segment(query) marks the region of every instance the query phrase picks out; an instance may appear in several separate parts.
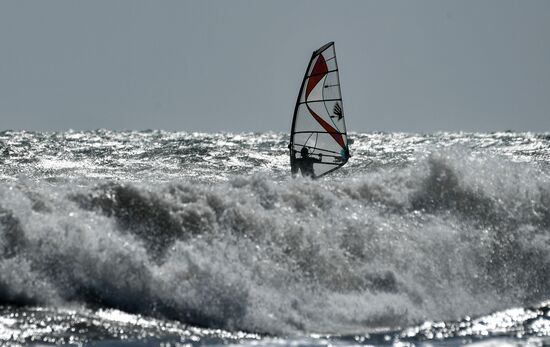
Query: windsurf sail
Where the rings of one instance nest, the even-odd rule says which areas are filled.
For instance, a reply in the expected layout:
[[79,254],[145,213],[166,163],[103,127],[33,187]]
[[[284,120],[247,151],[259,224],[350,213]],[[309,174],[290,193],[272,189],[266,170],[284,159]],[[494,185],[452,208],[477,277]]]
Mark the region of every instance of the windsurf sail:
[[343,166],[350,157],[341,92],[334,42],[330,42],[312,53],[300,90],[294,112],[291,130],[290,143],[290,155],[291,169],[293,173],[301,172],[314,178],[325,175]]

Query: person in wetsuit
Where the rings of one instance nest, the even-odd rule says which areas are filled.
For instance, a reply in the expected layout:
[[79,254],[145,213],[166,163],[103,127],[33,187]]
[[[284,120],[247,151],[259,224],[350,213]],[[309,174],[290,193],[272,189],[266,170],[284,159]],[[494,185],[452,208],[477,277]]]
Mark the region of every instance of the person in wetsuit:
[[299,168],[302,175],[310,177],[314,176],[313,168],[313,164],[317,162],[322,162],[322,159],[317,159],[310,157],[308,148],[304,146],[300,152],[302,158],[294,158],[295,165],[291,173],[296,174]]

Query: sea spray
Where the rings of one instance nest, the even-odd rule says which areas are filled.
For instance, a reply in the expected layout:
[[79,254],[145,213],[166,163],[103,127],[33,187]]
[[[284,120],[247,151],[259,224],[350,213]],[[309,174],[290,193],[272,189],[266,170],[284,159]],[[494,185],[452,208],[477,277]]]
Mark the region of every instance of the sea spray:
[[[0,296],[2,305],[73,309],[83,314],[89,310],[121,310],[127,313],[197,327],[273,335],[317,333],[342,334],[362,333],[381,328],[396,329],[428,321],[453,321],[515,307],[527,307],[548,300],[550,253],[550,175],[544,160],[526,155],[519,144],[514,153],[509,142],[479,149],[480,136],[456,135],[462,144],[446,145],[447,134],[416,142],[408,136],[357,135],[356,153],[347,169],[319,181],[288,177],[284,152],[276,146],[285,140],[269,133],[244,146],[251,157],[229,164],[229,174],[218,178],[209,170],[203,178],[196,175],[207,169],[180,162],[181,178],[170,170],[164,177],[154,164],[141,176],[132,169],[137,162],[135,144],[112,152],[107,165],[94,153],[95,166],[78,177],[66,167],[80,168],[68,163],[91,154],[68,150],[65,165],[44,171],[43,158],[28,163],[29,152],[24,152],[13,138],[22,134],[16,134],[3,141],[13,148],[2,175],[10,176],[0,183]],[[168,143],[166,153],[159,149],[154,161],[159,166],[172,165],[174,134],[160,135],[154,140]],[[271,172],[265,167],[249,176],[243,172],[259,157],[272,159],[277,168]],[[370,137],[408,148],[398,154],[384,156],[390,147],[369,143]],[[248,141],[246,136],[220,135],[229,141]],[[186,140],[182,146],[203,148],[200,141]],[[90,133],[78,137],[79,148],[89,141]],[[230,157],[235,146],[217,148]],[[9,174],[22,166],[27,168],[27,174]],[[356,154],[371,153],[372,163]],[[526,136],[520,142],[547,140]],[[113,179],[114,172],[121,172],[121,179]],[[122,138],[121,134],[111,132],[110,137]],[[54,154],[45,149],[44,158]],[[29,175],[31,165],[37,170]]]

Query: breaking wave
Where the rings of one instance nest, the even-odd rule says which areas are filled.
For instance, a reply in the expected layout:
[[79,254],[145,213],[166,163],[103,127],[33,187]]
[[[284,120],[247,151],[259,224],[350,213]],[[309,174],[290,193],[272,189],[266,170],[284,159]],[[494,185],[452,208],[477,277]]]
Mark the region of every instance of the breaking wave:
[[550,278],[550,176],[541,168],[458,150],[440,150],[418,158],[412,165],[379,169],[343,180],[274,179],[265,175],[235,176],[224,182],[204,183],[181,180],[163,183],[124,183],[106,180],[89,186],[70,182],[54,185],[22,179],[0,183],[0,304],[103,307],[176,320],[194,326],[275,334],[302,332],[345,333],[369,328],[406,326],[426,320],[451,320],[547,300]]

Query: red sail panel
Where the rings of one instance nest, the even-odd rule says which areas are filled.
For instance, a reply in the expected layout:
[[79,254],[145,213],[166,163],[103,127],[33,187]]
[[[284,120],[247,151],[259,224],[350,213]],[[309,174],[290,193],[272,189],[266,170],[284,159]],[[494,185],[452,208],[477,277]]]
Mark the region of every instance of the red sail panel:
[[328,68],[325,60],[322,54],[320,54],[314,66],[307,84],[306,91],[306,100],[309,95],[316,85],[321,81],[328,71]]

